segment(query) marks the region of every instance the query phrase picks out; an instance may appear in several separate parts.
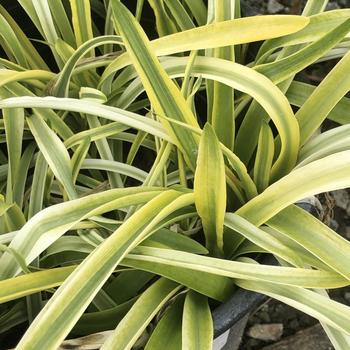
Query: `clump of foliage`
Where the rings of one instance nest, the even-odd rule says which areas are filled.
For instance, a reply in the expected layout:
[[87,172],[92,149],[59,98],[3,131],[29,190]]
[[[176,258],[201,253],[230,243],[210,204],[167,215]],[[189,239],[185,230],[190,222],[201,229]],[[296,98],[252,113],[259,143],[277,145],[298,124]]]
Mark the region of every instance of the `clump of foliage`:
[[[138,0],[135,9],[126,7],[119,0],[18,0],[41,36],[32,41],[21,29],[5,8],[0,5],[0,44],[3,50],[0,66],[1,147],[0,152],[1,201],[0,220],[0,333],[9,332],[24,322],[30,325],[18,345],[18,349],[57,349],[65,338],[114,329],[101,349],[130,349],[138,346],[147,349],[211,349],[213,336],[211,309],[231,296],[236,286],[269,295],[319,319],[337,349],[350,349],[350,308],[328,298],[327,289],[350,285],[350,243],[294,203],[322,192],[350,187],[349,99],[344,97],[350,88],[350,9],[323,12],[328,0],[309,0],[301,16],[261,16],[241,18],[240,1],[210,0],[206,3],[198,0],[148,0],[147,5],[153,10],[158,38],[149,41],[143,27],[145,1]],[[337,58],[335,66],[317,87],[297,80],[295,74],[313,64]],[[257,257],[269,253],[277,258],[280,266],[262,265]],[[337,125],[329,131],[316,133],[327,118]],[[252,42],[264,41],[253,57]]]

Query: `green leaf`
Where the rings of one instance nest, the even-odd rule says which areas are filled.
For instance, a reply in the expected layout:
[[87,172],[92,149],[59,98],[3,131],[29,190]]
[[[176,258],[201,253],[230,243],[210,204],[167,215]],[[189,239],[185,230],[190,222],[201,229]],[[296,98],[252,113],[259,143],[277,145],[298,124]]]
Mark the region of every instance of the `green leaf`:
[[307,269],[254,264],[227,260],[201,256],[184,252],[146,247],[137,247],[129,254],[127,259],[137,260],[141,262],[150,262],[159,264],[165,266],[172,266],[209,273],[220,276],[259,281],[266,281],[274,283],[309,288],[335,288],[347,285],[348,281],[334,272],[313,270]]
[[19,343],[18,347],[54,348],[58,346],[68,334],[74,325],[122,259],[129,251],[148,235],[152,228],[168,215],[168,210],[174,210],[173,205],[177,206],[176,197],[180,199],[177,205],[183,205],[183,197],[188,195],[181,196],[177,192],[170,190],[164,192],[146,204],[128,219],[92,253],[78,267],[69,278],[57,291],[31,325]]
[[144,241],[143,240],[143,245],[155,247],[160,248],[168,248],[185,251],[197,254],[207,254],[208,250],[198,242],[192,238],[180,233],[175,232],[165,228],[164,228],[152,234],[152,236]]
[[77,196],[73,181],[71,162],[69,155],[61,140],[58,137],[39,116],[35,114],[27,118],[27,122],[40,150],[43,154],[46,160],[56,177],[62,184],[70,199],[75,199]]
[[295,206],[290,206],[280,212],[266,223],[276,229],[302,246],[334,270],[341,274],[350,281],[350,267],[347,262],[349,258],[350,250],[350,243],[334,231],[305,211]]
[[[91,195],[75,200],[55,205],[41,211],[30,220],[18,233],[11,243],[10,247],[14,249],[23,256],[28,264],[32,261],[56,240],[73,227],[77,223],[87,218],[107,212],[111,210],[130,205],[141,204],[159,194],[159,190],[153,189],[129,188],[127,189],[117,189]],[[17,274],[20,271],[17,264],[12,257],[5,253],[0,259],[2,268],[1,273],[1,278],[8,278]],[[61,220],[56,220],[58,216]]]
[[98,159],[84,159],[81,165],[81,169],[93,169],[104,170],[120,174],[126,175],[139,181],[144,182],[148,174],[144,171],[136,167],[120,162],[110,160]]
[[92,25],[91,17],[90,0],[70,0],[70,2],[72,13],[72,18],[73,26],[76,42],[77,47],[81,46],[85,42],[93,38]]
[[314,137],[302,147],[299,154],[299,158],[298,167],[303,166],[315,160],[320,159],[332,154],[350,149],[350,137],[349,133],[350,125],[343,125],[324,132]]
[[[316,86],[315,86],[297,81],[293,81],[290,87],[287,92],[287,97],[291,104],[298,107],[301,107],[313,92],[315,90]],[[345,97],[344,96],[328,114],[327,118],[336,122],[340,124],[346,124],[350,122],[350,116],[348,111],[350,110],[350,99]]]
[[[323,80],[318,87],[314,90],[312,94],[303,105],[296,114],[301,129],[301,140],[303,144],[309,139],[314,132],[321,124],[327,116],[328,114],[340,100],[350,89],[350,80],[349,76],[346,72],[349,70],[350,64],[350,51],[341,60]],[[319,101],[323,101],[323,103],[319,103]]]
[[[258,16],[241,18],[228,21],[214,23],[160,38],[155,40],[150,43],[151,47],[157,56],[168,55],[181,52],[243,44],[281,36],[288,34],[297,32],[306,26],[309,22],[308,17],[296,16],[272,15],[274,16]],[[127,54],[123,54],[108,66],[101,79],[100,84],[112,74],[127,65],[131,64],[130,56]]]
[[82,164],[87,155],[88,151],[90,147],[91,141],[89,138],[85,138],[74,153],[71,160],[72,170],[72,175],[73,183],[75,183],[79,173],[82,166]]
[[[168,115],[177,120],[185,122],[192,126],[198,127],[196,120],[180,91],[165,73],[152,50],[148,39],[139,24],[126,8],[117,0],[112,0],[112,6],[114,15],[114,19],[118,32],[121,36],[135,68],[138,73],[147,93],[156,114],[161,116]],[[195,169],[196,157],[198,145],[198,141],[195,135],[188,131],[173,125],[162,119],[161,121],[173,140],[184,154],[185,159],[190,168]]]
[[48,0],[49,6],[56,26],[57,26],[62,38],[65,42],[71,46],[75,46],[75,39],[71,24],[67,15],[64,5],[61,1],[52,0]]
[[263,122],[260,130],[258,144],[254,166],[254,181],[256,184],[258,192],[261,192],[267,188],[269,184],[271,167],[272,165],[274,153],[274,141],[273,134],[270,127],[269,127],[268,123]]
[[119,273],[104,289],[113,299],[117,304],[121,304],[137,296],[154,277],[154,274],[139,270],[135,269],[129,269]]
[[176,27],[172,20],[168,15],[165,9],[164,2],[163,0],[148,0],[149,5],[150,5],[154,12],[156,20],[156,26],[158,34],[160,37],[170,35],[168,34],[176,33],[177,31]]
[[165,348],[168,350],[182,350],[182,319],[184,298],[178,296],[174,303],[167,309],[162,317],[156,326],[149,339],[145,347],[145,350],[157,350],[161,348]]
[[1,13],[0,14],[0,35],[1,39],[5,41],[6,45],[6,49],[10,50],[14,56],[17,63],[23,67],[27,67],[27,60],[25,56],[25,54],[22,47],[13,30]]
[[36,144],[33,142],[26,147],[20,160],[16,182],[14,186],[13,193],[13,199],[16,204],[22,209],[24,200],[27,182],[28,173],[34,158],[34,153],[36,149]]
[[160,309],[164,306],[166,302],[178,292],[182,288],[177,283],[161,278],[150,286],[138,299],[117,327],[113,333],[107,340],[101,349],[130,350],[145,329]]
[[190,29],[195,28],[195,24],[193,23],[192,19],[181,2],[182,1],[176,0],[164,0],[164,2],[169,10],[180,30],[181,31],[187,30]]
[[10,204],[14,199],[14,192],[17,180],[21,157],[22,149],[22,141],[24,125],[24,110],[20,108],[18,109],[5,109],[3,112],[3,117],[5,128],[7,149],[8,153],[8,157],[9,171],[7,181],[7,190],[6,199]]
[[201,137],[198,154],[197,165],[194,181],[194,186],[195,202],[198,213],[201,218],[206,239],[206,247],[215,255],[221,255],[223,252],[223,225],[226,206],[226,191],[225,166],[223,157],[218,140],[213,129],[210,124],[206,124]]
[[350,169],[350,165],[349,161],[350,151],[343,151],[315,161],[308,164],[295,170],[270,186],[262,193],[248,202],[235,213],[242,216],[252,223],[258,226],[264,223],[278,213],[283,209],[299,200],[315,194],[350,187],[350,178],[349,173]]
[[233,213],[227,213],[225,216],[225,225],[231,229],[241,234],[246,238],[257,245],[289,262],[295,266],[303,267],[302,261],[298,253],[296,253],[289,247],[281,242],[277,239],[268,235],[262,230],[253,225],[241,217]]
[[10,15],[3,6],[0,5],[0,13],[11,27],[13,31],[16,35],[24,52],[27,61],[32,69],[40,69],[49,70],[46,64],[35,48],[12,17]]
[[37,213],[42,210],[43,206],[45,188],[45,184],[48,170],[48,165],[43,155],[40,151],[35,162],[33,179],[32,182],[32,188],[35,188],[35,191],[30,191],[30,196],[28,210],[28,220],[32,217]]
[[59,67],[63,66],[63,62],[54,49],[54,45],[56,41],[59,37],[53,20],[49,5],[47,0],[41,1],[43,0],[32,0],[33,7],[34,9],[45,39],[50,46],[52,50],[54,56]]
[[264,282],[241,281],[241,280],[236,283],[243,288],[261,293],[281,301],[312,316],[336,329],[344,332],[349,335],[350,331],[350,326],[349,322],[350,316],[350,308],[338,302],[329,299],[313,291],[296,287],[287,287]]
[[[214,81],[213,86],[211,101],[209,101],[211,114],[208,118],[212,125],[219,140],[232,151],[234,146],[235,126],[234,93],[233,89],[230,87],[221,83]],[[215,22],[231,20],[234,18],[234,8],[235,4],[231,0],[215,1],[215,11],[214,18]],[[213,50],[213,57],[224,59],[230,61],[234,61],[235,55],[233,46],[228,46],[224,47],[218,47]]]
[[182,334],[182,349],[195,350],[211,350],[213,347],[213,322],[207,298],[193,291],[189,291],[186,296],[183,313]]
[[[343,10],[329,11],[311,16],[309,20],[310,22],[300,30],[280,38],[271,39],[265,42],[261,47],[257,56],[260,61],[264,61],[275,50],[279,47],[290,46],[298,44],[308,43],[317,40],[341,24],[347,19],[350,18],[350,9],[341,9]],[[317,13],[317,10],[313,12]]]
[[332,48],[338,44],[350,30],[350,18],[335,28],[319,39],[313,42],[307,46],[299,50],[293,54],[286,57],[270,63],[255,66],[254,69],[270,78],[276,84],[281,82],[292,76],[296,73],[307,67],[328,52]]
[[26,274],[21,276],[0,281],[0,303],[2,303],[20,298],[24,296],[55,287],[61,285],[66,278],[70,275],[75,268],[75,265],[70,267],[65,267]]
[[80,60],[89,52],[94,48],[108,43],[113,44],[122,44],[122,41],[120,37],[113,35],[108,36],[103,36],[91,39],[81,44],[78,48],[69,58],[50,90],[53,95],[59,97],[67,97],[68,93],[69,83],[78,62]]
[[[278,131],[281,138],[282,146],[279,154],[272,168],[271,178],[274,180],[287,173],[292,170],[295,164],[299,147],[299,127],[288,101],[280,89],[264,76],[249,68],[239,64],[220,59],[208,57],[196,57],[191,70],[191,75],[217,81],[243,92],[253,97],[263,108],[274,123]],[[167,58],[162,64],[168,74],[172,78],[182,77],[184,76],[189,59],[188,57]],[[140,81],[136,81],[132,86],[132,91],[127,91],[135,97],[142,93],[143,89]],[[169,120],[174,124],[182,125],[190,130],[197,131],[198,129],[176,120],[169,115],[169,119],[162,115],[160,118]],[[249,133],[253,132],[256,125],[256,119],[252,128]]]
[[0,108],[14,108],[18,107],[31,108],[48,108],[90,114],[103,117],[110,120],[120,122],[121,124],[143,130],[168,141],[170,141],[169,136],[164,131],[160,123],[131,112],[120,109],[91,102],[76,100],[78,99],[70,99],[50,97],[40,98],[42,97],[30,97],[25,96],[21,97],[15,97],[3,100],[0,101]]
[[167,278],[175,281],[187,287],[216,300],[223,301],[227,300],[228,297],[232,295],[233,289],[233,282],[228,278],[209,273],[188,267],[183,268],[182,266],[178,265],[175,266],[167,264],[162,264],[157,261],[135,258],[133,253],[127,256],[122,262],[123,265],[137,269],[147,271]]

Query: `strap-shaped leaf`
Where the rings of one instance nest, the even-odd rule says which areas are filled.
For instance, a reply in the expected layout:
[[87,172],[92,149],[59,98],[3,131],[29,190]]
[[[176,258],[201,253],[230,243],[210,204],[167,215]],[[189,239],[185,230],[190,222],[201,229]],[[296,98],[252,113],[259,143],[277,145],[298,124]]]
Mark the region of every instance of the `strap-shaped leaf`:
[[7,190],[6,199],[8,203],[12,203],[15,199],[14,198],[13,193],[15,189],[19,169],[22,150],[22,141],[24,125],[24,110],[20,108],[18,109],[5,109],[3,112],[3,119],[5,127],[7,149],[8,153],[8,159],[9,169],[7,181]]
[[75,266],[70,267],[65,267],[54,269],[50,269],[45,271],[35,272],[27,274],[13,278],[0,281],[0,303],[3,303],[7,301],[14,300],[33,293],[58,286],[62,284],[65,279],[70,275],[75,268]]
[[[220,59],[208,57],[197,57],[191,68],[191,75],[217,81],[244,92],[253,97],[262,107],[273,121],[279,132],[281,139],[282,145],[280,153],[272,169],[271,176],[277,178],[286,173],[294,167],[299,147],[299,127],[292,110],[286,98],[276,85],[264,76],[249,68],[239,64]],[[185,73],[189,58],[187,57],[177,57],[161,62],[166,71],[172,78],[183,77]],[[127,91],[135,98],[142,93],[143,89],[141,82],[136,80],[129,86],[133,88]],[[181,125],[185,128],[191,129],[192,128],[169,117],[173,123]],[[254,120],[254,124],[251,129],[250,133],[254,131],[258,121]]]
[[349,265],[350,243],[324,224],[303,210],[295,206],[289,206],[267,222],[268,225],[276,229],[302,246],[334,270],[341,274],[350,281],[350,267]]
[[299,160],[298,167],[302,166],[313,161],[327,156],[335,153],[350,149],[350,125],[343,125],[324,132],[319,135],[314,137],[301,148],[299,156]]
[[313,270],[309,269],[262,265],[201,256],[194,254],[184,252],[146,247],[135,247],[133,252],[128,255],[128,259],[143,261],[149,261],[166,266],[174,266],[192,270],[201,271],[227,277],[259,281],[266,281],[279,284],[298,286],[309,288],[327,288],[326,285],[333,288],[348,285],[348,280],[333,272]]
[[175,24],[172,19],[168,15],[164,5],[164,0],[148,0],[148,1],[154,12],[156,19],[156,26],[158,34],[160,37],[168,35],[177,32],[177,29]]
[[[301,141],[303,145],[321,124],[324,121],[328,114],[333,108],[350,89],[350,78],[348,73],[350,65],[350,52],[348,52],[313,92],[312,94],[303,105],[296,114],[298,120],[301,128]],[[323,101],[323,103],[319,103],[319,101]],[[328,92],[332,91],[331,94]]]
[[117,121],[124,125],[127,125],[134,128],[143,130],[168,141],[171,141],[168,135],[164,131],[160,123],[150,119],[148,119],[135,113],[129,112],[124,110],[87,101],[83,102],[76,99],[67,99],[51,97],[47,97],[43,98],[39,97],[30,97],[25,96],[21,97],[15,97],[3,100],[0,101],[0,108],[11,108],[18,107],[31,108],[35,107],[40,108],[46,108],[90,114],[106,118],[113,121]]
[[[289,89],[288,90],[286,95],[290,103],[295,106],[300,107],[304,104],[306,100],[310,97],[314,90],[315,90],[316,86],[304,83],[297,81],[293,81]],[[336,122],[340,124],[346,124],[350,122],[350,112],[349,114],[350,106],[350,99],[345,97],[344,96],[328,114],[327,118]]]
[[267,123],[263,122],[260,130],[258,144],[255,161],[254,168],[254,181],[256,184],[258,192],[262,192],[269,185],[270,175],[273,160],[274,152],[274,140],[272,132],[270,127]]
[[[41,211],[30,220],[18,233],[11,243],[10,247],[14,249],[23,256],[28,264],[32,261],[49,246],[77,223],[89,217],[101,214],[117,208],[144,203],[160,193],[155,189],[129,188],[127,189],[117,189],[87,196],[76,200],[55,205]],[[15,260],[5,252],[0,258],[0,262],[2,267],[1,274],[1,278],[8,278],[14,276],[19,272],[19,268]],[[60,220],[56,219],[60,216]]]
[[233,213],[227,213],[225,217],[225,225],[233,230],[238,232],[246,238],[259,246],[272,253],[278,256],[292,264],[296,266],[302,267],[303,264],[298,254],[277,239],[267,234],[262,230],[253,225],[241,217]]
[[308,164],[295,170],[270,186],[263,192],[259,195],[251,200],[236,212],[239,215],[244,217],[252,223],[259,226],[271,218],[283,209],[299,200],[315,194],[350,187],[350,178],[349,174],[350,168],[350,164],[349,159],[350,155],[350,151],[343,151],[315,161]]
[[128,219],[92,253],[86,258],[58,290],[31,325],[17,346],[25,348],[56,348],[68,334],[82,314],[126,254],[149,234],[158,223],[179,207],[186,206],[191,199],[188,195],[169,190],[152,199]]
[[70,80],[78,61],[94,48],[101,45],[108,44],[122,44],[122,41],[120,37],[113,35],[107,36],[102,36],[90,39],[82,44],[78,48],[72,55],[68,60],[62,70],[54,84],[50,90],[52,94],[58,97],[68,97],[68,89]]
[[[241,18],[222,22],[218,22],[181,32],[152,41],[151,46],[154,51],[158,56],[171,54],[193,50],[207,49],[232,45],[237,45],[282,36],[288,34],[297,32],[306,26],[309,22],[308,17],[294,16],[275,15],[273,16],[258,16]],[[101,83],[111,75],[120,69],[131,63],[130,57],[126,54],[118,58],[108,66],[101,79]]]
[[55,42],[59,37],[53,20],[51,11],[47,0],[32,0],[31,2],[33,6],[38,20],[42,29],[43,35],[46,40],[49,44],[54,56],[57,63],[59,67],[62,67],[63,63],[62,59],[58,55],[54,47]]
[[72,159],[71,159],[73,183],[75,183],[83,162],[87,155],[90,145],[91,141],[89,138],[85,138],[74,153]]
[[10,15],[3,6],[0,5],[0,13],[11,27],[13,31],[16,35],[21,44],[21,48],[22,48],[26,56],[27,61],[32,69],[49,69],[43,59],[21,29],[20,27]]
[[349,334],[350,332],[350,325],[349,321],[350,317],[350,308],[347,306],[323,296],[315,292],[303,288],[282,286],[264,282],[241,281],[237,281],[237,284],[243,288],[265,294],[271,297],[281,301],[312,316],[342,332]]
[[176,266],[164,265],[155,261],[147,261],[140,259],[134,257],[133,252],[123,260],[122,265],[123,265],[137,269],[147,271],[170,279],[200,293],[216,300],[223,301],[227,300],[228,297],[232,295],[233,289],[232,281],[228,278],[190,268],[184,268],[180,266]]
[[90,0],[70,0],[70,2],[72,13],[72,18],[73,26],[76,42],[77,47],[81,46],[85,42],[93,38],[92,25],[91,17]]
[[39,116],[35,114],[27,118],[27,122],[40,150],[43,154],[51,169],[57,178],[62,184],[70,199],[78,198],[76,192],[73,181],[71,161],[68,153],[62,142],[58,137]]
[[186,296],[183,313],[182,332],[182,349],[195,350],[211,350],[213,347],[213,323],[207,298],[193,291],[189,291]]
[[194,181],[194,186],[195,202],[198,213],[201,218],[206,239],[206,247],[215,255],[219,255],[223,253],[223,225],[226,206],[226,191],[225,166],[223,157],[218,140],[213,129],[210,124],[206,124],[201,137],[198,154],[197,165]]
[[[208,102],[208,112],[212,114],[207,117],[212,125],[219,140],[227,147],[233,151],[235,132],[235,123],[234,100],[234,92],[232,88],[219,82],[214,81],[212,87],[212,95],[209,100],[209,91],[208,89],[210,85],[207,85]],[[234,19],[235,13],[235,3],[230,0],[224,0],[220,1],[216,1],[214,8],[214,21],[217,22],[225,21]],[[218,47],[212,50],[213,56],[217,58],[221,58],[230,61],[234,61],[235,57],[234,48],[233,46],[227,46],[225,47]]]
[[142,182],[147,178],[148,173],[136,167],[120,162],[110,160],[98,159],[84,159],[81,165],[81,169],[94,169],[103,170],[128,176]]
[[[117,0],[112,0],[112,4],[114,15],[114,19],[117,26],[117,30],[121,36],[135,68],[141,79],[156,114],[170,116],[174,119],[187,123],[192,126],[198,127],[197,122],[191,110],[181,92],[166,74],[161,66],[152,50],[148,39],[139,24],[126,8]],[[185,130],[162,119],[163,124],[175,143],[180,147],[190,168],[195,169],[198,142],[197,137],[187,130]]]
[[[81,88],[79,94],[81,99],[85,101],[90,101],[102,104],[106,102],[107,98],[102,92],[96,89],[89,88]],[[99,155],[100,153],[101,160],[104,160],[112,162],[114,158],[113,154],[107,139],[100,139],[95,142]],[[108,178],[111,188],[118,188],[123,187],[123,182],[119,173],[107,172]],[[90,128],[100,127],[101,125],[100,121],[97,116],[90,115],[86,115],[87,122]]]
[[117,327],[111,336],[110,336],[100,350],[107,350],[111,349],[116,350],[130,350],[139,337],[163,305],[182,287],[175,282],[162,278],[150,286],[138,299]]
[[182,350],[181,342],[182,344],[182,320],[184,297],[178,296],[175,302],[170,306],[161,319],[152,333],[145,347],[145,350],[157,350],[161,348],[165,348],[168,350]]
[[270,78],[273,82],[278,83],[295,74],[308,66],[320,58],[343,39],[350,30],[350,19],[349,19],[329,32],[319,39],[289,56],[278,60],[274,62],[255,66],[254,69]]
[[0,14],[0,36],[3,41],[4,39],[4,41],[6,45],[6,49],[11,50],[11,51],[15,58],[18,64],[22,66],[23,67],[27,67],[27,60],[24,52],[19,41],[16,36],[13,30],[1,13]]
[[53,0],[48,0],[49,6],[56,26],[57,26],[63,40],[69,45],[73,47],[75,46],[75,39],[71,24],[67,14],[63,3],[59,1]]
[[[283,37],[267,40],[261,47],[257,56],[259,60],[263,61],[275,50],[279,47],[296,45],[311,42],[317,40],[343,22],[350,17],[350,9],[345,9],[333,11],[328,11],[317,14],[317,9],[315,10],[316,14],[310,17],[310,21],[307,26],[306,26],[300,30]],[[319,4],[325,0],[318,0]]]
[[[190,14],[186,11],[185,6],[184,7],[180,0],[164,0],[164,1],[166,5],[181,31],[187,30],[190,29],[195,28],[195,25]],[[201,4],[200,1],[199,4]]]

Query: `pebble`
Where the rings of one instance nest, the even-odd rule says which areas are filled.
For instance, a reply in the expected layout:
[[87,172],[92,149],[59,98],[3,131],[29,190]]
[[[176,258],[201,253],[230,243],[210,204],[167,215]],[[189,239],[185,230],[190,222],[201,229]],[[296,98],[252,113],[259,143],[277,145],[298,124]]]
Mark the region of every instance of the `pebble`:
[[276,341],[280,339],[283,333],[283,324],[279,323],[274,323],[276,324],[257,324],[253,326],[248,330],[247,335],[252,338],[261,340],[266,341]]
[[300,326],[300,325],[297,319],[295,319],[291,321],[288,326],[292,329],[294,330],[298,330]]
[[348,302],[350,302],[350,292],[345,292],[344,295],[344,299]]
[[336,190],[338,191],[334,191],[330,192],[335,201],[336,206],[344,210],[347,210],[348,207],[350,202],[349,195],[347,191],[345,190]]
[[337,3],[333,2],[332,3],[328,3],[326,9],[327,11],[339,9],[341,8]]
[[284,6],[281,4],[276,0],[269,0],[268,3],[267,8],[268,12],[272,14],[277,13],[284,10]]
[[349,240],[350,240],[350,226],[347,226],[345,229],[345,238]]

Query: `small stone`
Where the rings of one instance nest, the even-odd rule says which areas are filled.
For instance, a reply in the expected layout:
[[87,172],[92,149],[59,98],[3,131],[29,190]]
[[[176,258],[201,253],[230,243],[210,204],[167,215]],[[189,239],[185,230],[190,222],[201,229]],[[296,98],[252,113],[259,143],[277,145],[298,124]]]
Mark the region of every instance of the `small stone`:
[[280,339],[283,333],[283,324],[277,323],[275,324],[257,324],[253,326],[249,329],[247,333],[249,337],[265,341],[276,341]]
[[345,292],[344,295],[344,299],[348,302],[350,302],[350,292]]
[[345,229],[345,238],[350,240],[350,226],[347,226]]
[[293,335],[283,339],[278,342],[259,349],[262,350],[309,350],[313,349],[322,350],[329,350],[333,349],[329,340],[325,333],[320,325],[316,325],[314,326],[300,331]]
[[340,5],[341,6],[345,8],[349,6],[349,0],[340,0],[338,1]]
[[260,318],[262,322],[267,323],[271,322],[270,316],[268,312],[266,311],[264,311],[259,314],[259,318]]
[[297,319],[295,319],[291,321],[288,326],[295,331],[299,329],[300,327],[299,323]]
[[339,9],[341,8],[337,3],[333,2],[332,3],[328,3],[326,9],[328,11]]
[[337,231],[339,227],[339,224],[336,220],[332,219],[331,219],[329,223],[329,226],[332,230]]
[[332,196],[334,199],[336,206],[344,210],[347,210],[349,206],[350,200],[348,192],[345,190],[336,190],[338,191],[334,191],[330,192]]
[[284,6],[280,4],[277,0],[269,0],[268,3],[267,8],[268,12],[273,14],[284,10]]

